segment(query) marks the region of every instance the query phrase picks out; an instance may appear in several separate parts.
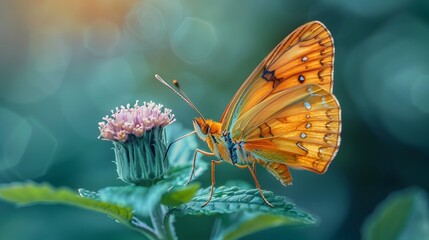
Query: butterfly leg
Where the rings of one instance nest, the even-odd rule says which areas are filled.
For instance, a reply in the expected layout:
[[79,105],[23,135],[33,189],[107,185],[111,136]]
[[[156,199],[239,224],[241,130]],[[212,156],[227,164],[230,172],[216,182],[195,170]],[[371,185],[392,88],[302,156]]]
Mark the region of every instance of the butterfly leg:
[[163,162],[164,162],[172,145],[177,142],[189,136],[191,136],[191,135],[196,133],[196,131],[193,131],[180,137],[172,141],[168,146],[166,150],[163,158]]
[[265,197],[263,193],[259,183],[256,176],[256,162],[253,162],[252,167],[249,166],[251,165],[247,165],[247,167],[249,170],[253,178],[257,188],[261,196],[265,202],[265,203],[271,207],[274,207]]
[[207,156],[215,156],[215,154],[210,152],[208,152],[198,149],[197,148],[194,152],[192,165],[192,169],[191,174],[188,180],[185,184],[185,185],[189,183],[192,180],[194,173],[196,165],[196,161],[197,153],[199,152]]
[[253,162],[252,167],[252,169],[255,175],[256,175],[256,162]]
[[215,183],[215,166],[216,164],[220,164],[223,162],[220,160],[212,160],[211,163],[211,186],[210,195],[208,199],[201,207],[205,207],[210,201],[213,195]]

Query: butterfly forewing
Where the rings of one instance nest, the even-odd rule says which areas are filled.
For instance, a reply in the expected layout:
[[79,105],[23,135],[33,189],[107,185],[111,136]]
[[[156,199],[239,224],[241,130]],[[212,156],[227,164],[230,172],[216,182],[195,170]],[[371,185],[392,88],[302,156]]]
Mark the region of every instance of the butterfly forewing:
[[309,84],[317,84],[327,91],[332,93],[332,81],[334,54],[333,40],[330,33],[322,23],[315,21],[306,24],[298,28],[277,45],[274,49],[258,66],[239,89],[229,104],[221,118],[223,129],[229,130],[237,119],[263,100],[274,94],[293,87]]

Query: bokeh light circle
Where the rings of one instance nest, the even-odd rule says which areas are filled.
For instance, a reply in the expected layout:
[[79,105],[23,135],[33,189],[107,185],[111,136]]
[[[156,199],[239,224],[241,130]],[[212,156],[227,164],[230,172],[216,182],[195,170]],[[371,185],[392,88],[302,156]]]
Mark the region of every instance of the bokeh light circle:
[[23,118],[9,110],[8,109],[0,108],[0,119],[2,124],[0,124],[0,131],[2,134],[2,138],[0,138],[0,171],[10,168],[15,167],[21,160],[27,148],[32,132],[32,128],[29,122]]
[[2,123],[0,126],[0,130],[3,136],[0,140],[0,174],[4,174],[7,176],[13,176],[11,180],[24,180],[33,179],[44,175],[51,165],[57,146],[57,140],[47,128],[42,125],[36,120],[32,118],[26,119],[7,109],[0,108],[0,119]]
[[[423,24],[420,20],[407,16],[403,16],[391,19],[376,32],[356,47],[349,56],[349,60],[347,64],[347,85],[350,95],[358,107],[362,115],[375,132],[381,133],[386,130],[397,139],[405,143],[423,148],[429,147],[429,129],[427,125],[429,115],[425,112],[428,107],[427,96],[423,93],[428,86],[425,80],[429,74],[427,57],[427,53],[421,49],[426,49],[429,41],[429,27]],[[397,34],[402,32],[407,34]]]
[[0,91],[3,97],[12,102],[19,103],[30,103],[42,100],[56,93],[58,89],[62,86],[65,74],[68,69],[72,54],[72,50],[65,37],[59,32],[49,29],[29,35],[28,60],[12,75],[8,76],[8,81],[4,83]]
[[143,48],[152,47],[156,47],[163,42],[159,40],[165,35],[165,24],[164,15],[156,5],[150,2],[146,2],[148,3],[143,3],[138,7],[132,10],[127,17],[127,30],[133,35],[139,39],[139,41]]
[[97,56],[106,56],[112,54],[118,46],[120,42],[121,38],[121,34],[117,25],[111,21],[103,20],[98,20],[93,22],[85,28],[84,33],[84,44],[85,48]]
[[217,35],[213,25],[208,22],[197,18],[189,17],[186,18],[172,35],[171,38],[171,44],[172,48],[176,54],[184,60],[190,63],[195,63],[203,61],[208,59],[216,46],[217,42]]
[[[421,74],[420,76],[416,76],[416,78],[411,87],[411,99],[413,103],[418,109],[424,113],[429,114],[429,75],[429,71],[427,71],[428,73],[426,74]],[[425,70],[428,70],[426,67],[425,66]]]

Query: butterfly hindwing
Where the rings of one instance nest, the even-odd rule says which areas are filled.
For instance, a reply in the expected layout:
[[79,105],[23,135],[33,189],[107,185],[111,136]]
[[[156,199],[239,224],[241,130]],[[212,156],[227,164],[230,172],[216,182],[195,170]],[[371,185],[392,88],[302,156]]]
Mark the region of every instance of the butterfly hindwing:
[[337,152],[340,142],[341,121],[340,114],[340,108],[338,102],[332,94],[324,89],[317,85],[304,85],[284,90],[269,97],[241,116],[236,122],[231,132],[232,138],[242,139],[244,149],[255,158],[270,162],[282,163],[294,168],[305,169],[318,173],[322,173],[326,171],[327,167]]
[[278,163],[274,162],[268,162],[257,159],[256,158],[256,162],[263,166],[266,169],[274,176],[284,185],[288,185],[292,184],[292,177],[289,170],[288,166],[285,164]]

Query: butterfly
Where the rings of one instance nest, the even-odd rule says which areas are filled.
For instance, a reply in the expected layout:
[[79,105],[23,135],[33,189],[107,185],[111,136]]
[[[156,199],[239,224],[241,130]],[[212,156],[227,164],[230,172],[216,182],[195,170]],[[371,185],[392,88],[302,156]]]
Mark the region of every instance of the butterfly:
[[197,153],[217,158],[211,161],[212,184],[209,198],[202,206],[208,205],[212,197],[215,184],[215,166],[223,162],[227,162],[239,168],[248,169],[254,180],[255,184],[266,204],[273,207],[265,197],[256,176],[256,165],[261,165],[284,185],[293,184],[290,169],[302,169],[321,174],[325,172],[338,151],[340,143],[341,121],[341,110],[337,99],[333,94],[333,79],[334,47],[332,36],[327,28],[319,21],[313,21],[300,26],[278,44],[256,68],[238,90],[226,108],[219,122],[204,118],[195,106],[181,89],[176,80],[175,84],[181,93],[174,91],[201,115],[193,120],[194,132],[206,143],[211,151],[196,149],[194,155],[192,172],[189,180],[191,180],[194,172]]

